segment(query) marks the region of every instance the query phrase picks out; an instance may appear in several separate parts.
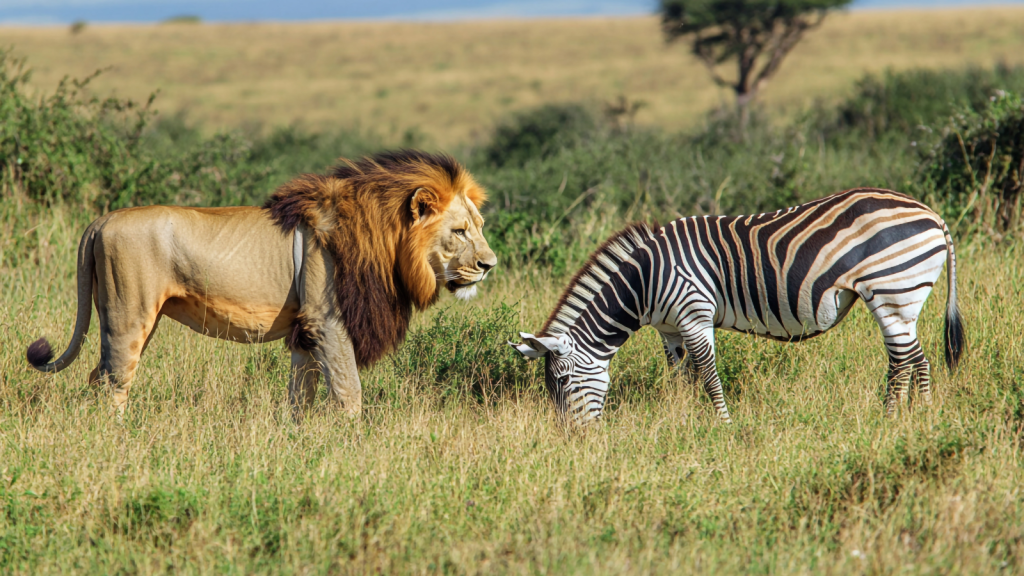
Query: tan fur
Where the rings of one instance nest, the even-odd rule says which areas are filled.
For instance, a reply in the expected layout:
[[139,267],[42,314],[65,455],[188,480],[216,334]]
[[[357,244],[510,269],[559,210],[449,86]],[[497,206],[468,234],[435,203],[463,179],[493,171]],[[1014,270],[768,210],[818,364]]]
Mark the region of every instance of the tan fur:
[[[485,193],[453,159],[412,152],[379,155],[338,169],[330,176],[304,175],[282,186],[263,207],[210,208],[150,207],[119,210],[98,219],[87,228],[79,248],[78,292],[79,302],[75,333],[67,351],[55,362],[44,339],[28,348],[29,362],[42,371],[57,372],[76,358],[89,325],[93,292],[100,321],[101,359],[89,380],[108,381],[114,392],[114,406],[123,411],[138,362],[161,317],[166,315],[201,333],[238,342],[262,342],[288,337],[293,351],[292,404],[306,406],[316,385],[308,371],[322,371],[333,396],[351,413],[357,413],[361,404],[358,368],[373,362],[402,341],[412,307],[423,309],[435,301],[442,285],[455,293],[483,279],[497,261],[482,234],[478,207]],[[296,282],[293,249],[296,229],[302,232],[300,273]]]

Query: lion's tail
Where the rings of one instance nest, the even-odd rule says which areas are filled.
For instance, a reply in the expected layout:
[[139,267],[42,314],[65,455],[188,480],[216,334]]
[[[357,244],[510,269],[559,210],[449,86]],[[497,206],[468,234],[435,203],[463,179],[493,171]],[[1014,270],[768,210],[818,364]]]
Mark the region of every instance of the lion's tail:
[[48,373],[61,371],[72,363],[80,353],[85,336],[90,326],[95,258],[93,249],[96,223],[87,228],[80,242],[78,254],[77,282],[78,304],[75,330],[67,350],[56,360],[52,362],[53,350],[46,338],[41,338],[30,345],[26,353],[27,360],[36,369]]

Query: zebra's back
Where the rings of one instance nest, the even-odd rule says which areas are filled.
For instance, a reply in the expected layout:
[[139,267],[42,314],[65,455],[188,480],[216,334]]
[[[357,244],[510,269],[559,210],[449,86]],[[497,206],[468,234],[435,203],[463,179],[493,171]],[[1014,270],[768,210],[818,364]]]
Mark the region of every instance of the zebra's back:
[[679,219],[664,227],[661,235],[669,257],[715,296],[715,327],[762,335],[783,340],[797,340],[820,334],[840,321],[859,297],[869,302],[879,290],[891,295],[905,295],[906,302],[916,302],[915,292],[934,284],[945,257],[946,246],[943,220],[925,205],[905,195],[888,190],[860,188],[839,193],[809,203],[769,213],[743,216],[705,216]]

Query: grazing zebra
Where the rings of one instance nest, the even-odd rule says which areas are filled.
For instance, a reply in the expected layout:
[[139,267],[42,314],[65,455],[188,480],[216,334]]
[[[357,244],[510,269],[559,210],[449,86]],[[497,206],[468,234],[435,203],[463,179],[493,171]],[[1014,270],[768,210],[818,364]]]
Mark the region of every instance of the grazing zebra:
[[704,216],[678,219],[655,231],[644,224],[633,224],[604,242],[570,284],[538,337],[522,332],[523,344],[508,343],[528,358],[546,357],[545,384],[561,414],[582,425],[601,416],[609,383],[608,366],[615,353],[634,332],[647,324],[660,331],[670,366],[688,355],[722,421],[731,421],[715,366],[714,329],[719,328],[790,342],[817,336],[841,322],[858,298],[864,301],[881,329],[889,360],[885,413],[892,415],[916,378],[922,402],[931,403],[929,365],[917,337],[917,319],[946,260],[948,288],[945,328],[947,366],[955,369],[964,347],[964,332],[957,302],[954,246],[946,224],[928,206],[890,190],[859,188],[772,213],[736,217]]

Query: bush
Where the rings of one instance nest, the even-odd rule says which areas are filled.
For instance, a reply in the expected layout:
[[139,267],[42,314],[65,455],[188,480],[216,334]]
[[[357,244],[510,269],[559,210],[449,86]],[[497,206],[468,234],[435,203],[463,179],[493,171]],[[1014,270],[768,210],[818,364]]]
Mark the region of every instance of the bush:
[[385,147],[385,142],[378,135],[353,129],[345,129],[328,133],[314,133],[297,126],[275,128],[266,137],[254,137],[251,154],[248,161],[256,165],[268,166],[271,170],[271,180],[273,184],[282,183],[300,173],[309,172],[323,172],[338,163],[340,158],[357,158]]
[[238,136],[222,135],[165,155],[148,154],[147,139],[143,137],[154,114],[150,108],[155,95],[142,105],[129,100],[88,96],[85,90],[95,74],[83,80],[63,80],[52,95],[34,101],[23,93],[30,76],[24,61],[11,58],[6,52],[0,52],[0,163],[5,169],[0,177],[0,186],[10,194],[17,190],[30,198],[47,203],[59,201],[105,209],[156,203],[196,204],[206,203],[223,204],[254,196],[255,190],[264,188],[268,170],[263,166],[246,164],[252,146]]
[[1024,104],[1018,95],[1001,92],[979,111],[967,109],[953,117],[941,140],[921,166],[920,179],[924,193],[932,195],[956,215],[955,225],[968,216],[974,224],[991,226],[1000,234],[1020,228],[1021,220],[1022,186],[1024,186]]
[[549,104],[517,114],[497,127],[490,143],[480,151],[486,162],[494,166],[521,165],[532,159],[540,159],[548,157],[557,152],[560,148],[577,143],[593,133],[597,127],[597,122],[590,109],[578,104]]
[[23,61],[0,52],[0,188],[6,193],[17,191],[44,203],[60,201],[104,210],[159,203],[220,206],[262,202],[274,187],[300,172],[323,171],[343,156],[357,156],[381,147],[380,138],[352,130],[328,134],[307,133],[296,127],[281,128],[264,137],[236,132],[206,136],[186,122],[183,113],[154,120],[153,96],[144,104],[114,98],[100,99],[85,93],[91,78],[61,81],[53,95],[34,100],[25,95],[24,88],[31,76]]
[[939,126],[960,107],[968,107],[975,110],[983,108],[996,90],[1024,91],[1024,67],[1001,64],[989,69],[973,67],[960,71],[919,69],[897,72],[890,70],[881,75],[869,74],[858,81],[853,95],[843,101],[834,111],[825,113],[832,130],[852,130],[864,132],[871,138],[893,131],[907,136]]
[[494,396],[506,394],[532,386],[543,379],[535,372],[540,363],[527,363],[505,344],[510,340],[518,341],[519,315],[517,307],[502,303],[480,313],[456,315],[451,307],[442,310],[434,316],[432,325],[412,333],[406,342],[391,358],[400,374],[421,374],[425,380],[432,380],[436,388],[444,395],[468,394],[485,401]]
[[85,96],[83,91],[95,74],[83,80],[62,80],[53,95],[32,101],[22,90],[32,76],[23,59],[14,59],[6,52],[0,50],[0,164],[4,169],[0,179],[4,189],[20,188],[30,198],[47,201],[58,199],[81,203],[98,199],[107,190],[136,188],[140,179],[148,178],[149,166],[134,161],[139,147],[139,137],[149,114],[149,103],[141,106],[131,101],[111,98],[104,100]]

